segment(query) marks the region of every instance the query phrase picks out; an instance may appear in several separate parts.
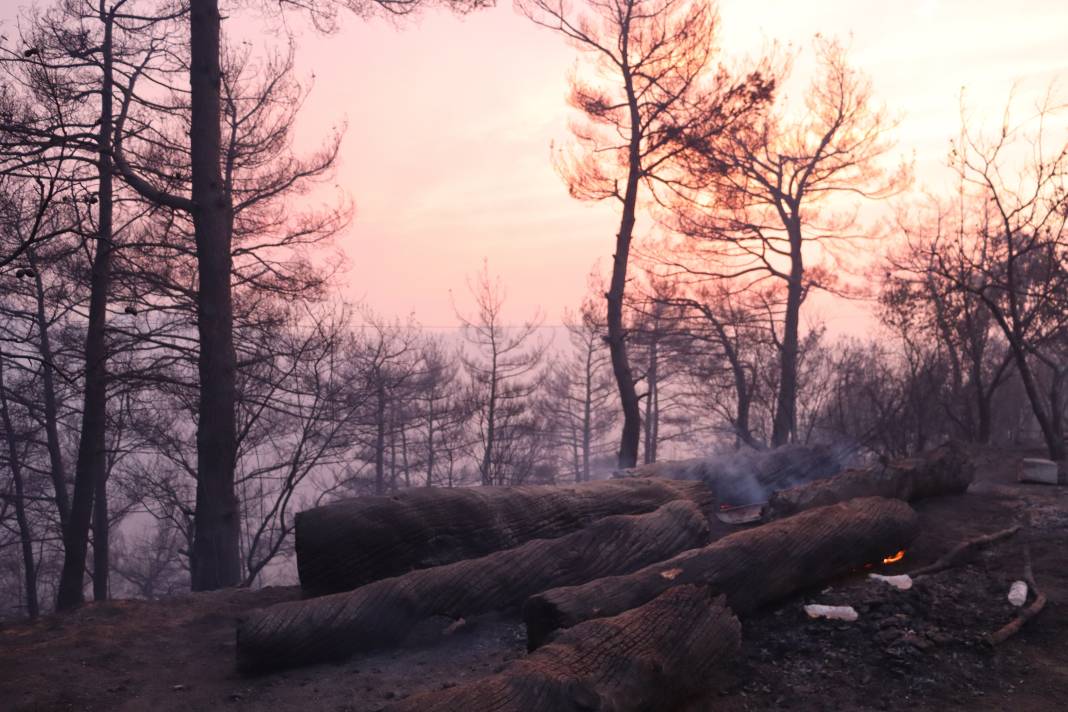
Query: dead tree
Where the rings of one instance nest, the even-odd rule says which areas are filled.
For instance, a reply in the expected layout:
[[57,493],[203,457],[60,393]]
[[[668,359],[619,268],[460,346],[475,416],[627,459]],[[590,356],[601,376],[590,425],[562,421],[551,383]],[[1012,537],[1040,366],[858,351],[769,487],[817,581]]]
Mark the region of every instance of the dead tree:
[[691,239],[692,255],[672,260],[673,266],[689,274],[695,281],[726,280],[745,283],[753,293],[775,286],[775,298],[769,302],[779,359],[777,392],[770,445],[780,446],[796,437],[802,304],[813,289],[832,287],[832,272],[805,263],[816,243],[827,250],[853,235],[853,215],[842,218],[819,213],[818,206],[834,196],[888,197],[903,187],[903,174],[886,173],[879,163],[893,146],[887,135],[895,124],[873,100],[869,81],[847,65],[844,50],[833,42],[818,39],[816,47],[822,70],[808,92],[808,110],[798,122],[789,119],[784,107],[775,107],[754,124],[747,124],[694,152],[690,170],[709,179],[709,187],[686,196],[676,204],[674,228]]
[[[1010,98],[999,131],[984,137],[963,118],[962,131],[950,157],[961,182],[959,213],[945,225],[923,226],[922,232],[913,230],[910,236],[923,255],[927,271],[961,293],[981,301],[1005,340],[1051,459],[1062,460],[1068,457],[1064,419],[1068,370],[1064,364],[1068,330],[1068,270],[1064,258],[1068,235],[1065,217],[1068,204],[1068,144],[1049,126],[1064,116],[1065,108],[1049,96],[1020,121],[1014,118]],[[1021,167],[1011,168],[1023,154],[1027,158]]]
[[536,373],[541,365],[548,344],[534,337],[543,319],[537,314],[514,329],[508,325],[503,309],[506,295],[500,278],[491,278],[486,263],[482,269],[468,285],[477,307],[475,315],[468,317],[456,310],[462,325],[464,338],[475,348],[473,353],[461,354],[461,359],[471,380],[477,406],[474,423],[477,427],[476,457],[482,485],[504,485],[515,481],[516,472],[508,472],[519,464],[511,460],[510,451],[522,435],[523,421],[537,387]]
[[[719,21],[711,4],[703,0],[687,4],[677,0],[590,0],[584,10],[575,10],[559,0],[523,0],[518,6],[534,23],[559,33],[593,59],[593,64],[607,79],[596,83],[577,77],[572,83],[571,102],[586,122],[573,131],[584,155],[558,164],[573,196],[582,200],[618,200],[620,215],[609,288],[606,293],[608,344],[624,417],[618,460],[619,468],[633,467],[637,462],[641,432],[640,401],[628,356],[623,315],[627,275],[636,217],[643,196],[655,198],[678,189],[674,163],[679,154],[731,125],[768,98],[770,87],[759,75],[737,84],[723,72],[714,75],[711,67]],[[699,98],[699,85],[713,87]]]

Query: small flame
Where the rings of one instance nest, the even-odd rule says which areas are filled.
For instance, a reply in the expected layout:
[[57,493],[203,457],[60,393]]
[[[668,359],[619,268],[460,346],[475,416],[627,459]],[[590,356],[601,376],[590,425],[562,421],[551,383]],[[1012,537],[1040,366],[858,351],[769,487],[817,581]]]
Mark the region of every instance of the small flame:
[[893,555],[883,559],[883,564],[890,564],[895,563],[903,559],[905,555],[905,550],[901,550]]

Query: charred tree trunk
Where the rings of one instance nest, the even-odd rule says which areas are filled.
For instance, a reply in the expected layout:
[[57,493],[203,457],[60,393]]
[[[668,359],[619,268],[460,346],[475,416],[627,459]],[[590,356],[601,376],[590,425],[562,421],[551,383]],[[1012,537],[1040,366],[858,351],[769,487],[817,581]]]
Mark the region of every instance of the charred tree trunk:
[[376,580],[514,547],[533,539],[545,539],[565,535],[608,515],[646,513],[674,499],[690,499],[703,509],[711,507],[711,494],[703,483],[634,478],[599,482],[567,487],[462,488],[439,490],[422,488],[406,490],[392,497],[360,497],[300,512],[295,518],[295,543],[300,581],[306,595],[318,595],[347,591]]
[[[92,405],[99,410],[92,415],[94,420],[98,419],[105,425],[95,437],[100,438],[94,453],[95,459],[92,468],[94,477],[93,556],[93,581],[94,601],[108,600],[109,594],[110,558],[110,528],[107,492],[108,468],[106,444],[106,395],[108,382],[106,345],[107,305],[111,279],[111,256],[114,245],[113,214],[113,193],[112,136],[114,128],[113,111],[112,17],[104,15],[105,37],[102,54],[104,65],[103,74],[101,122],[99,134],[99,215],[100,237],[93,266],[90,311],[90,327],[100,329],[97,337],[101,342],[102,360],[92,376],[103,381],[99,388],[104,398]],[[99,302],[100,313],[97,322],[93,323],[94,303]]]
[[545,642],[553,632],[595,618],[614,615],[646,603],[671,587],[686,584],[709,585],[715,593],[725,594],[731,608],[740,615],[801,589],[817,585],[906,548],[915,536],[918,518],[908,505],[895,499],[865,498],[825,507],[725,537],[703,548],[685,552],[669,560],[662,561],[631,574],[597,579],[583,585],[549,590],[527,600],[522,613],[527,626],[528,645],[532,650]]
[[701,693],[714,669],[736,653],[740,644],[740,623],[720,599],[713,600],[705,588],[681,585],[664,593],[647,604],[614,617],[583,623],[561,635],[555,642],[508,666],[502,673],[456,687],[412,697],[389,709],[393,712],[576,712],[592,710],[632,711],[673,709]]
[[632,571],[708,541],[708,522],[695,503],[675,500],[648,514],[609,516],[561,538],[534,540],[516,548],[371,583],[350,592],[277,605],[253,614],[238,630],[238,666],[249,671],[293,666],[345,657],[401,644],[421,622],[438,615],[454,619],[495,611],[518,608],[531,595],[555,586],[581,583],[602,576]]
[[859,497],[886,497],[910,501],[927,497],[960,494],[966,491],[974,476],[974,466],[963,448],[955,443],[950,443],[915,458],[904,459],[862,470],[850,470],[825,480],[819,480],[797,487],[776,492],[765,507],[763,515],[765,520],[776,519],[801,511]]
[[608,342],[611,362],[620,397],[624,420],[618,457],[618,468],[623,469],[636,466],[641,435],[640,403],[627,353],[623,320],[623,306],[630,249],[636,217],[638,194],[642,176],[641,157],[642,129],[638,98],[635,91],[631,67],[627,64],[630,21],[628,5],[628,16],[620,22],[621,54],[625,62],[621,69],[629,111],[630,137],[628,155],[628,174],[622,201],[621,223],[617,235],[609,290],[606,295]]
[[[101,14],[100,19],[104,26],[104,37],[101,52],[103,60],[100,125],[98,137],[98,231],[90,278],[90,301],[85,346],[84,400],[70,519],[64,534],[64,560],[57,596],[56,610],[68,609],[83,603],[84,571],[95,496],[106,487],[107,469],[106,433],[107,425],[107,346],[106,342],[107,304],[110,287],[113,240],[113,169],[112,165],[113,95],[112,52],[114,13],[113,9],[107,14]],[[94,533],[94,597],[98,600],[107,596],[108,557],[106,500],[96,504],[98,520],[104,509],[103,523]]]
[[199,346],[198,366],[200,390],[197,430],[197,487],[191,572],[192,589],[200,592],[239,584],[241,569],[239,549],[240,520],[233,478],[236,461],[235,393],[236,361],[232,334],[231,253],[233,217],[232,199],[221,175],[221,126],[220,15],[217,0],[190,0],[190,74],[192,201],[198,272],[197,319]]
[[780,379],[771,442],[772,447],[779,447],[791,441],[796,433],[796,404],[798,381],[800,310],[804,298],[802,248],[803,243],[799,218],[795,216],[788,221],[791,249],[791,270],[787,288],[787,301],[784,320],[782,342],[780,346]]

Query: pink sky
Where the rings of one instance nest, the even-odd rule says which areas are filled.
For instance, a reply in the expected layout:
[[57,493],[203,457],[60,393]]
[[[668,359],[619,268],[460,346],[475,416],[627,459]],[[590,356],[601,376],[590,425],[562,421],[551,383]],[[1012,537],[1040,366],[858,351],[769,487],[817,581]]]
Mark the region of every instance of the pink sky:
[[[434,10],[398,29],[380,20],[344,19],[341,31],[327,38],[305,30],[296,39],[300,75],[315,75],[315,87],[302,116],[301,139],[311,145],[334,122],[349,123],[335,180],[356,201],[356,220],[339,241],[350,262],[344,280],[346,297],[364,300],[381,314],[413,313],[426,325],[454,325],[450,288],[463,303],[466,276],[478,269],[484,257],[509,286],[510,309],[519,318],[540,306],[550,323],[559,321],[563,308],[576,306],[584,294],[590,269],[610,256],[617,225],[612,205],[589,205],[571,199],[549,163],[549,142],[568,140],[567,76],[578,54],[558,36],[534,26],[505,3],[462,19]],[[947,144],[958,128],[958,94],[964,86],[974,114],[997,121],[1013,82],[1022,82],[1022,95],[1042,89],[1055,76],[1068,77],[1068,2],[1058,0],[907,0],[891,3],[862,0],[766,1],[720,0],[725,59],[758,52],[773,40],[804,46],[815,33],[852,39],[853,63],[871,75],[877,96],[903,118],[898,134],[900,153],[916,156],[918,178],[926,184],[938,184]],[[833,329],[854,330],[868,321],[858,307],[825,300],[815,307]],[[228,24],[248,27],[238,10]],[[0,16],[9,19],[15,9],[5,1]],[[795,75],[803,82],[806,68],[802,61]]]
[[[382,22],[346,20],[341,33],[325,39],[306,33],[297,42],[301,69],[316,73],[316,87],[308,106],[308,136],[318,122],[347,117],[349,126],[337,178],[357,202],[357,220],[340,241],[351,261],[346,292],[386,313],[414,312],[424,324],[454,324],[449,289],[464,297],[464,277],[478,268],[483,257],[508,283],[511,306],[518,317],[540,305],[551,323],[582,299],[590,267],[611,255],[616,224],[612,207],[573,201],[549,163],[549,141],[568,139],[567,76],[578,54],[559,37],[531,24],[507,4],[460,19],[435,11],[399,30]],[[1023,93],[1043,88],[1053,76],[1068,75],[1068,4],[1060,0],[978,0],[905,0],[893,3],[833,0],[813,2],[723,0],[720,6],[725,57],[757,52],[773,40],[803,45],[817,32],[851,38],[853,63],[871,75],[877,96],[903,115],[898,137],[901,154],[915,153],[919,180],[938,184],[947,144],[958,128],[958,95],[963,86],[975,113],[997,121],[1013,82],[1023,81]],[[857,308],[826,301],[818,306],[821,317],[840,329],[865,320]],[[805,64],[796,73],[804,80]]]

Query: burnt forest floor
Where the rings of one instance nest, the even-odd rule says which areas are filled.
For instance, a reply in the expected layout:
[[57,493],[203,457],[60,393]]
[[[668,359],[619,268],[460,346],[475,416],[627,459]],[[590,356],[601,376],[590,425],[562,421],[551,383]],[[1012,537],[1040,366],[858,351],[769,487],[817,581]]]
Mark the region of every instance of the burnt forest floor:
[[[1033,712],[1068,709],[1068,488],[1018,484],[1013,480],[1019,455],[987,450],[976,454],[980,472],[968,495],[918,501],[922,533],[901,562],[878,569],[896,574],[927,564],[964,540],[1030,521],[1030,530],[981,554],[975,561],[917,580],[912,590],[901,591],[867,578],[868,571],[798,595],[743,620],[743,645],[735,661],[709,682],[707,697],[688,706],[684,712],[767,710],[825,711],[906,710],[913,712],[952,710],[1007,710]],[[305,710],[368,712],[413,693],[448,687],[493,672],[525,652],[524,628],[515,617],[492,616],[465,623],[448,636],[392,652],[259,677],[241,677],[234,670],[234,621],[251,609],[299,597],[296,588],[268,588],[257,591],[231,590],[158,601],[117,601],[88,605],[74,612],[0,627],[0,710],[96,711]],[[1022,577],[1024,541],[1030,541],[1035,579],[1049,600],[1044,611],[1013,638],[992,649],[984,638],[1015,616],[1005,597],[1011,582]],[[854,606],[861,616],[853,623],[808,620],[801,605],[812,602]]]

